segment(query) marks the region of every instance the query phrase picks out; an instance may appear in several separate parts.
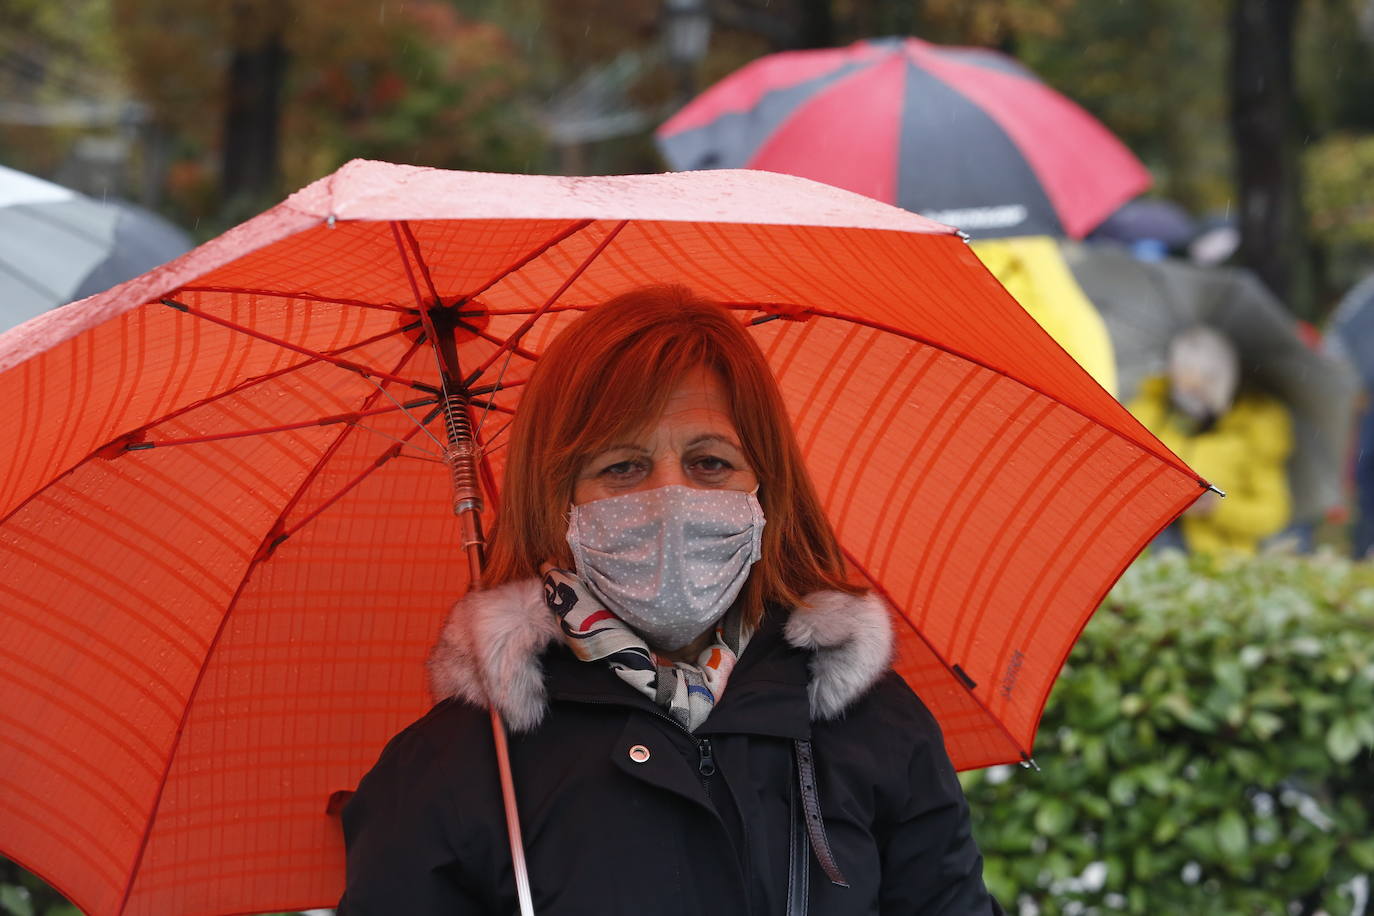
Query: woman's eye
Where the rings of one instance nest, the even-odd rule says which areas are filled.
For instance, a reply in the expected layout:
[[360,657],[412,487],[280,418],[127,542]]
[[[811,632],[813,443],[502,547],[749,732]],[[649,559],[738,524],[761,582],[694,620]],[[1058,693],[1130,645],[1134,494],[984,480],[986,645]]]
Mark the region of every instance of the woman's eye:
[[705,456],[694,459],[690,464],[690,468],[700,476],[721,476],[727,474],[735,469],[733,464],[727,460],[716,456]]
[[627,460],[614,463],[604,467],[599,473],[599,476],[607,477],[615,479],[632,476],[640,470],[640,463],[633,460]]

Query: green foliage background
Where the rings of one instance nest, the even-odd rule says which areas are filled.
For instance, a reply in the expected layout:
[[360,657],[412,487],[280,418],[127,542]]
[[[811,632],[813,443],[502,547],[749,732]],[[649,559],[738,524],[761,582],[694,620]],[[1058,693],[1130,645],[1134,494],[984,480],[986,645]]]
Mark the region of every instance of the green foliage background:
[[1011,912],[1019,902],[1033,901],[1042,913],[1352,913],[1354,878],[1374,876],[1374,569],[1328,554],[1220,560],[1169,552],[1144,558],[1130,568],[1084,631],[1048,703],[1034,750],[1041,771],[1000,768],[963,774],[990,886]]

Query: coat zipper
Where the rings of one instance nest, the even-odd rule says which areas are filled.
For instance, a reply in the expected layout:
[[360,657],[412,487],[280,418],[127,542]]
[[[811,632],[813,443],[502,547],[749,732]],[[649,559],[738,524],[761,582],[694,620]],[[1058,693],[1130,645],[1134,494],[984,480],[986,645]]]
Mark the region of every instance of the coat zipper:
[[700,758],[699,763],[699,771],[702,777],[706,779],[714,775],[716,771],[715,761],[713,755],[711,743],[709,738],[700,738],[697,744]]
[[704,791],[713,807],[717,807],[711,789],[711,777],[716,773],[716,767],[711,742],[709,738],[694,739],[696,741],[699,754],[699,772]]

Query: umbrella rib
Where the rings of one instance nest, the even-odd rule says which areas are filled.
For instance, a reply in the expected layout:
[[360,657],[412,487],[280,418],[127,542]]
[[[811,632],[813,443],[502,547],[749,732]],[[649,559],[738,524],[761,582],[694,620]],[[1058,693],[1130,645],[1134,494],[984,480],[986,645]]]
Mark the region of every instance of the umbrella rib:
[[[463,326],[481,338],[500,347],[505,343],[501,338],[486,331],[469,325]],[[538,355],[517,345],[509,348],[509,352],[513,353],[531,361],[538,361]],[[544,313],[554,311],[550,309]]]
[[[150,428],[222,399],[242,392],[259,384],[276,379],[320,362],[316,359],[310,358],[303,361],[266,374],[248,379],[220,393],[195,402],[173,411],[145,424],[141,428]],[[359,349],[408,331],[415,330],[420,325],[418,321],[330,351],[325,351],[326,355],[333,356]]]
[[480,287],[464,296],[464,300],[471,300],[482,295],[508,276],[518,271],[564,241],[593,224],[594,220],[586,219],[577,222],[553,236],[519,259],[501,270]]
[[277,426],[227,432],[201,436],[138,442],[132,441],[124,447],[126,451],[134,451],[171,446],[198,444],[259,435],[344,423],[363,426],[356,421],[364,418],[402,411],[408,413],[408,409],[433,405],[438,401],[435,397],[426,397],[371,410],[339,414]]
[[[782,317],[795,314],[801,315],[809,311],[809,307],[774,301],[714,299],[714,302],[730,310],[737,311],[747,311],[751,310],[774,313],[771,317]],[[515,308],[483,310],[483,315],[501,316],[526,315],[535,311],[536,307]],[[564,303],[546,310],[550,312],[567,311],[589,311],[595,308],[596,304],[574,303]]]
[[[444,448],[443,444],[439,439],[429,432],[425,424],[415,418],[408,409],[380,384],[373,381],[380,392],[384,395],[413,422],[419,427],[442,452]],[[437,399],[426,402],[430,404],[436,403]]]
[[493,433],[484,443],[483,454],[496,451],[501,446],[489,447],[506,432],[514,422],[512,418],[504,424]]
[[499,404],[497,404],[493,399],[481,400],[469,398],[469,402],[472,406],[491,410],[508,415],[513,416],[516,412],[514,408]]
[[398,247],[401,251],[402,257],[412,288],[416,293],[417,306],[421,304],[409,260],[405,257],[405,246],[401,245],[400,234],[403,233],[415,260],[415,264],[422,276],[429,291],[433,303],[437,305],[442,302],[427,264],[424,259],[417,240],[407,221],[393,221],[391,224]]
[[[315,466],[280,513],[274,528],[282,526],[282,522],[296,506],[304,495],[306,490],[322,469],[339,449],[354,427],[347,426],[321,456]],[[423,346],[423,340],[417,340],[396,364],[399,371]],[[362,410],[370,410],[383,393],[380,389],[369,394],[362,405]],[[275,542],[268,551],[275,548]],[[268,536],[275,537],[270,531]]]
[[325,296],[303,292],[287,292],[275,290],[235,287],[207,286],[180,286],[176,292],[219,293],[238,294],[298,300],[326,304],[333,304],[404,313],[410,310],[401,305]]
[[588,311],[595,307],[590,305],[570,304],[563,304],[545,309],[541,307],[533,306],[514,308],[490,309],[483,308],[479,314],[486,316],[508,316],[529,315],[537,311],[541,311],[545,314],[551,314],[569,311]]
[[[127,451],[130,444],[137,442],[141,431],[156,426],[227,397],[233,396],[257,385],[283,376],[316,363],[316,359],[308,359],[279,370],[249,379],[227,390],[172,411],[146,423],[137,429],[129,431],[91,452],[35,490],[0,519],[0,525],[4,525],[16,514],[56,483],[74,472],[92,458],[106,454],[111,447],[117,445]],[[389,331],[329,352],[339,353],[357,349],[414,328],[418,323]]]
[[[294,525],[277,533],[265,548],[269,557],[277,546],[299,531],[363,482],[367,477],[393,459],[400,456],[404,446],[414,447],[409,440],[425,427],[418,425],[408,432],[374,460],[373,463],[304,516]],[[429,415],[429,421],[438,416],[436,410]]]
[[[493,397],[487,399],[482,415],[475,427],[475,435],[483,429],[486,419],[490,412],[495,399]],[[501,370],[496,379],[495,385],[499,388],[506,372],[508,370],[511,359],[517,348],[512,348],[507,354]]]
[[467,393],[471,396],[485,395],[492,394],[505,390],[526,385],[529,379],[519,379],[509,382],[503,382],[480,386],[468,389]]
[[[971,680],[967,674],[955,664],[951,664],[931,643],[922,632],[903,613],[896,613],[896,617],[903,622],[953,678],[966,688],[967,694],[997,727],[1021,756],[1021,762],[1031,760],[1029,749],[1023,747],[1006,726],[969,687]],[[864,575],[874,590],[893,608],[900,607],[888,590],[880,585],[853,553],[842,547],[842,551],[849,562]]]
[[[978,357],[936,342],[917,334],[874,320],[852,316],[830,310],[807,307],[798,311],[796,315],[774,313],[749,322],[750,326],[761,324],[776,318],[804,321],[813,316],[848,322],[910,340],[941,351],[1004,377],[1055,402],[1129,444],[1144,451],[1194,480],[1204,489],[1209,487],[1208,482],[1198,476],[1172,454],[1159,452],[1155,447],[1130,438],[1121,432],[1105,425],[1073,405],[1066,403],[1038,386],[1011,375]],[[769,310],[779,305],[768,305]]]
[[[407,455],[400,453],[392,457],[412,457],[435,461],[441,463],[445,463],[441,454],[409,441],[413,437],[413,433],[400,437],[387,432],[358,422],[356,426],[360,429],[374,434],[398,444],[415,450],[420,455]],[[421,421],[415,420],[416,426],[428,434],[428,429],[421,425]]]
[[[159,781],[151,810],[130,869],[128,879],[114,913],[119,916],[125,912],[155,825],[172,767],[193,706],[213,655],[220,643],[228,622],[254,571],[260,563],[270,557],[276,546],[280,544],[283,521],[296,505],[327,463],[340,448],[354,427],[348,425],[328,446],[264,535],[257,550],[247,564],[239,584],[227,605],[215,632],[205,650],[204,661],[188,694],[183,713],[172,739],[163,773]],[[397,364],[398,372],[422,346],[422,342],[416,340]],[[374,392],[365,399],[362,410],[370,409],[380,395]],[[388,451],[398,449],[394,445]]]
[[[489,456],[494,449],[489,450],[488,446],[495,436],[490,440],[483,439],[481,424],[474,426],[473,433],[473,440],[477,448],[476,463],[487,498],[492,505],[492,511],[495,512],[499,497],[496,479],[489,460]],[[494,405],[494,399],[489,399],[487,407],[510,413],[513,417],[496,433],[498,434],[514,422],[513,415],[515,411]],[[470,405],[478,402],[469,400]]]
[[468,387],[485,373],[506,350],[516,347],[525,334],[532,328],[538,320],[558,299],[591,265],[605,250],[630,221],[622,220],[608,231],[606,235],[591,253],[565,279],[553,294],[538,308],[473,372],[464,381],[464,388]]
[[196,309],[175,300],[163,297],[162,302],[170,307],[226,328],[330,364],[367,376],[397,383],[418,390],[433,394],[439,394],[437,386],[400,376],[327,354],[265,334]]

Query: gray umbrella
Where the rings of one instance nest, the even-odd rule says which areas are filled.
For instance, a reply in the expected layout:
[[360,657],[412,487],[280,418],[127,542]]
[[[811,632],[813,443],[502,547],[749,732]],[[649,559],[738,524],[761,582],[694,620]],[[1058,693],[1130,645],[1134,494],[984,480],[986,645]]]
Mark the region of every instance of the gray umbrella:
[[7,329],[54,307],[93,294],[145,272],[189,250],[194,245],[191,236],[155,214],[122,201],[101,202],[18,171],[0,165],[0,330]]
[[1144,377],[1164,372],[1167,343],[1178,330],[1202,322],[1227,334],[1237,348],[1246,383],[1275,395],[1287,405],[1293,419],[1295,445],[1289,464],[1294,523],[1315,522],[1344,498],[1341,483],[1357,382],[1353,370],[1344,362],[1313,350],[1300,338],[1295,320],[1252,272],[1235,268],[1199,267],[1176,259],[1143,263],[1117,247],[1064,243],[1064,254],[1073,274],[1106,323],[1116,355],[1122,401],[1130,400]]

